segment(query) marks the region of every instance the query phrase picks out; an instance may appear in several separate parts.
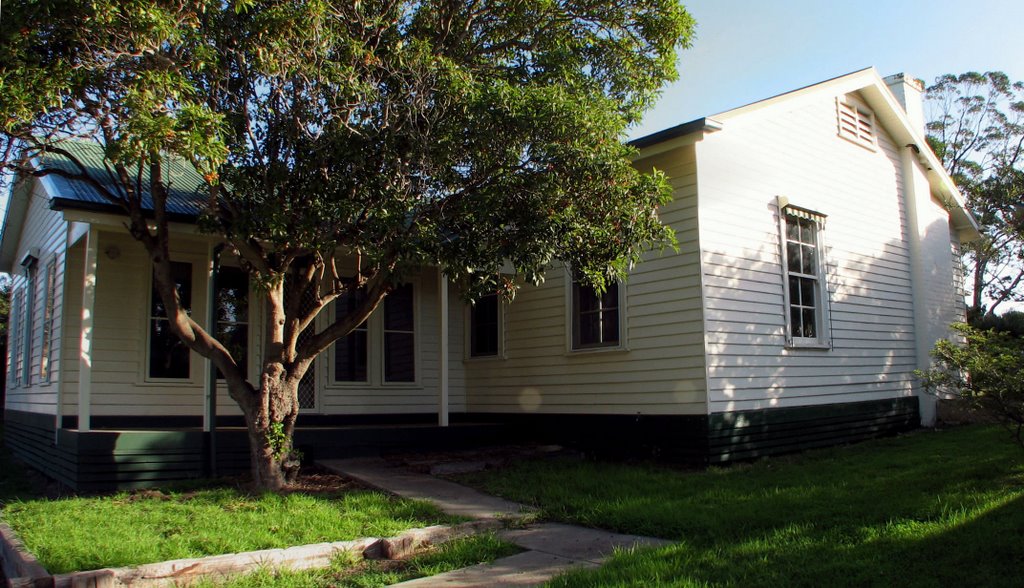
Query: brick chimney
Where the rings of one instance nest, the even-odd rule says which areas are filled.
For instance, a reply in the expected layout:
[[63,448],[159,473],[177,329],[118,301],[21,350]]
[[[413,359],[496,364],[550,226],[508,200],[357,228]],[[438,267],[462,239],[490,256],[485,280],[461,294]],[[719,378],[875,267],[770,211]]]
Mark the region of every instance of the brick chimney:
[[922,81],[903,73],[898,73],[884,78],[884,80],[906,113],[912,126],[923,138],[926,134],[923,104],[924,85]]

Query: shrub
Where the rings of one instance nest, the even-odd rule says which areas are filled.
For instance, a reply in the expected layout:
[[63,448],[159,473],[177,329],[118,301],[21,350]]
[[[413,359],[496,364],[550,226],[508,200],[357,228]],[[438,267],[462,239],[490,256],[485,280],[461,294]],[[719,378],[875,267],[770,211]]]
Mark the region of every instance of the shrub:
[[934,367],[926,371],[916,371],[926,390],[934,394],[954,393],[1008,427],[1017,443],[1024,447],[1024,369],[1024,339],[1010,332],[992,329],[984,330],[964,324],[955,324],[951,327],[962,336],[962,341],[940,340],[933,349]]

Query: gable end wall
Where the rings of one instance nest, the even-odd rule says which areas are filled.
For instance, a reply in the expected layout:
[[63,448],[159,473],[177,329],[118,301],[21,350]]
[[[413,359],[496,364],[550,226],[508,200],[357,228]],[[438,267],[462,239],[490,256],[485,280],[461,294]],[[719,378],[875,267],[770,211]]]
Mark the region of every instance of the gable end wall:
[[[701,262],[705,287],[710,411],[717,412],[870,401],[913,395],[916,361],[910,252],[899,148],[883,130],[877,128],[878,148],[869,149],[837,136],[835,96],[823,96],[817,100],[797,102],[791,110],[776,109],[768,116],[756,112],[725,122],[724,129],[697,145],[701,200],[700,215]],[[824,238],[827,260],[832,350],[786,348],[783,286],[777,196],[786,196],[792,204],[827,214]],[[950,285],[949,276],[939,277],[935,279]]]

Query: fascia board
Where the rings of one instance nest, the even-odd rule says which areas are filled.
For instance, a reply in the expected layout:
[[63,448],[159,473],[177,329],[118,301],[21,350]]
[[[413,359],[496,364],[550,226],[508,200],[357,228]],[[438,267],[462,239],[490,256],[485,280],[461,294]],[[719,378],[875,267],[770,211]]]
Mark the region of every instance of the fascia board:
[[[108,213],[68,208],[62,208],[61,212],[65,221],[85,223],[99,227],[116,227],[120,229],[124,229],[128,220],[127,216],[114,213]],[[176,222],[168,222],[168,226],[173,234],[204,235],[195,224]],[[150,220],[149,225],[152,230],[156,228],[154,223]]]
[[925,138],[918,133],[910,122],[905,112],[882,78],[876,74],[877,79],[870,85],[860,89],[861,94],[875,112],[876,116],[885,128],[901,146],[913,146],[918,155],[918,161],[924,168],[931,190],[939,195],[953,218],[954,226],[960,234],[963,241],[972,241],[980,238],[979,226],[968,209],[964,198],[952,179],[945,170],[941,162],[931,149]]

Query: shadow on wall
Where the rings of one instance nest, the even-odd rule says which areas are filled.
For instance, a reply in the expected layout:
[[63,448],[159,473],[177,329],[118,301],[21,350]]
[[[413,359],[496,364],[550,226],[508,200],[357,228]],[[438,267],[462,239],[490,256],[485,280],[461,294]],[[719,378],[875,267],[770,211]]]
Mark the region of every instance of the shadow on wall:
[[[703,255],[710,398],[713,412],[889,398],[913,395],[916,360],[913,298],[909,246],[902,240],[842,247],[830,243],[827,225],[824,237],[829,297],[822,316],[829,331],[821,349],[788,347],[781,250],[778,233],[764,235],[762,248],[705,248]],[[948,333],[947,324],[956,318],[949,225],[938,220],[927,227],[926,248],[945,252],[944,259],[925,259],[927,315],[930,336],[938,338]]]

